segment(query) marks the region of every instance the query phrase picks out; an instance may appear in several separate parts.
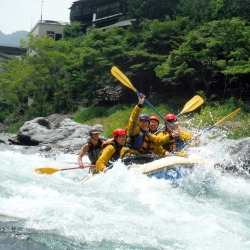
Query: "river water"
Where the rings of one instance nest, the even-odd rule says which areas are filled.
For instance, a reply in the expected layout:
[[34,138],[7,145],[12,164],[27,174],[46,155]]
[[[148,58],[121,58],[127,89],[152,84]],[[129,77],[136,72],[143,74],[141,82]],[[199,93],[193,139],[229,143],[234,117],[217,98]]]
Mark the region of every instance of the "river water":
[[51,155],[35,154],[28,155],[20,153],[19,148],[14,146],[11,150],[2,146],[0,153],[0,250],[19,249],[114,249],[118,250],[131,249],[150,249],[211,250],[250,250],[250,179],[245,176],[236,176],[216,170],[213,165],[227,155],[223,150],[223,142],[214,141],[194,150],[208,159],[208,163],[204,166],[197,166],[194,171],[184,178],[173,181],[150,178],[142,174],[126,170],[122,163],[116,163],[113,169],[104,174],[100,174],[81,185],[80,180],[89,173],[87,169],[81,170],[59,171],[51,175],[40,175],[33,169],[48,166],[54,168],[64,168],[77,166],[77,156],[59,153]]

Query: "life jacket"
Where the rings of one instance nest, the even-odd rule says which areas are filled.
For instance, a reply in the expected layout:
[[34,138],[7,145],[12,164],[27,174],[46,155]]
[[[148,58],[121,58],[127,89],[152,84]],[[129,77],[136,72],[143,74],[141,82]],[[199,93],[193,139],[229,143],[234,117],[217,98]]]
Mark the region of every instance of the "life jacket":
[[121,150],[123,147],[123,146],[119,144],[116,140],[115,141],[113,137],[112,139],[109,140],[104,142],[102,147],[104,148],[109,145],[111,145],[115,148],[115,152],[112,156],[108,163],[105,165],[109,166],[115,161],[119,159],[120,158],[120,154]]
[[128,137],[126,142],[126,146],[130,148],[131,149],[135,150],[142,154],[148,154],[154,152],[155,148],[150,140],[149,132],[147,131],[143,131],[141,129],[138,135]]
[[149,133],[154,134],[157,130],[157,129],[154,131],[153,132],[150,128],[149,130]]
[[97,160],[100,156],[102,151],[102,145],[105,140],[100,138],[98,138],[98,143],[97,145],[93,145],[91,139],[92,138],[88,138],[87,143],[89,148],[88,152],[88,156],[91,162],[91,164],[95,164]]
[[[167,143],[163,145],[163,147],[164,149],[170,152],[176,149],[177,148],[182,147],[180,146],[184,144],[184,141],[179,138],[181,137],[176,137],[172,139]],[[165,130],[163,133],[166,134]],[[181,151],[181,148],[180,149]]]

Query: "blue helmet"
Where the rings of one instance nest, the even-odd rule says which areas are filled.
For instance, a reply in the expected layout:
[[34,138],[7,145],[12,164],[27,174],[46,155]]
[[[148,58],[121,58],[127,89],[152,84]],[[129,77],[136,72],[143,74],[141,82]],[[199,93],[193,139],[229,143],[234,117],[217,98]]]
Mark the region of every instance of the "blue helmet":
[[142,114],[139,116],[139,120],[144,120],[150,122],[150,117],[146,114]]

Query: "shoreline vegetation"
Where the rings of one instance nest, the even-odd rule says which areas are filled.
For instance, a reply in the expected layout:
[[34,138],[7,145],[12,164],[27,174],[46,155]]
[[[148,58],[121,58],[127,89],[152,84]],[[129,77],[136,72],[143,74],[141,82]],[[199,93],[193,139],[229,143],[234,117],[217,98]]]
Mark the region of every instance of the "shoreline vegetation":
[[[238,139],[250,137],[250,116],[247,105],[233,99],[229,99],[224,104],[216,103],[208,104],[205,102],[202,106],[190,113],[181,115],[178,121],[181,127],[182,127],[196,133],[201,132],[210,126],[214,124],[238,108],[242,108],[240,112],[234,116],[231,117],[218,126],[223,132],[228,139]],[[103,135],[110,138],[113,130],[118,127],[123,128],[127,125],[129,117],[132,111],[134,105],[127,105],[119,104],[111,107],[98,106],[86,108],[71,114],[75,122],[87,124],[87,125],[102,124],[104,127]],[[155,108],[164,116],[168,113],[178,114],[181,110],[183,106],[176,107],[175,103],[169,101],[168,105],[164,104],[156,105]],[[29,120],[24,116],[19,121],[10,125],[1,132],[16,134],[24,123],[24,122]],[[156,115],[153,110],[146,106],[145,105],[142,112],[151,115]],[[163,120],[160,119],[160,123],[163,124]],[[211,133],[211,136],[217,136]]]

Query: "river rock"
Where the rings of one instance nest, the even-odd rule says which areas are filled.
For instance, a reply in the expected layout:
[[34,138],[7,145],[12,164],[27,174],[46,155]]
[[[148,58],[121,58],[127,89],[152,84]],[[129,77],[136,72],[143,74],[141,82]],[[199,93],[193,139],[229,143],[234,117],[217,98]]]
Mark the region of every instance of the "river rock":
[[223,170],[224,171],[236,172],[241,173],[245,173],[250,174],[250,137],[249,137],[238,140],[231,140],[227,149],[230,155],[230,160],[227,160],[222,163],[217,163],[215,167]]
[[[85,124],[78,123],[72,120],[72,117],[65,115],[54,114],[48,117],[39,117],[25,123],[20,129],[17,135],[13,135],[1,133],[0,136],[0,150],[8,148],[9,144],[19,145],[21,147],[14,147],[13,150],[18,150],[26,154],[40,152],[47,153],[48,155],[55,151],[56,152],[71,153],[78,154],[82,146],[87,141],[89,129],[96,128],[103,132],[103,126],[99,124],[92,126]],[[223,171],[241,172],[250,173],[250,137],[237,140],[228,140],[226,152],[230,152],[230,160],[224,160],[216,164],[215,168],[219,168]],[[102,136],[104,139],[108,139]]]
[[[68,117],[55,114],[48,117],[38,117],[32,120],[25,122],[23,126],[20,129],[16,136],[12,136],[8,141],[12,143],[18,145],[23,145],[33,147],[38,145],[39,151],[49,151],[53,149],[61,151],[65,153],[79,153],[82,146],[87,141],[89,130],[93,128],[96,128],[103,132],[103,126],[99,124],[95,124],[94,126],[90,126],[85,124],[78,123],[74,121]],[[34,154],[34,149],[31,150]]]

